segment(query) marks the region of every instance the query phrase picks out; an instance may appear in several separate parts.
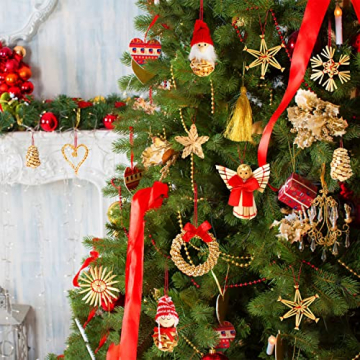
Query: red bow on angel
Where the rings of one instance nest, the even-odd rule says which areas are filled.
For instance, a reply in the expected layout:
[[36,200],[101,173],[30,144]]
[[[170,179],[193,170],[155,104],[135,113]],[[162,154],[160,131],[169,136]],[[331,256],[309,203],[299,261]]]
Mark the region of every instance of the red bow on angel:
[[225,167],[217,165],[216,167],[226,185],[231,191],[231,193],[228,204],[234,207],[233,212],[234,216],[243,219],[249,220],[253,218],[257,215],[257,211],[253,193],[256,189],[262,193],[265,189],[269,179],[270,169],[270,165],[268,164],[258,168],[253,172],[248,164],[242,164],[238,167],[236,172]]

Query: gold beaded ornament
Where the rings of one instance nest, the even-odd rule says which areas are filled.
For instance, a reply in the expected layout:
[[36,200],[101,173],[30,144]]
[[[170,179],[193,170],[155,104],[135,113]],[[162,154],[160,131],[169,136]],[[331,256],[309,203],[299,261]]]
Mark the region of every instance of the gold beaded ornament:
[[[212,241],[206,243],[208,247],[209,251],[208,258],[204,263],[199,265],[195,265],[191,259],[187,248],[187,244],[183,237],[187,231],[183,231],[176,236],[172,243],[170,252],[171,258],[180,271],[187,275],[196,277],[201,276],[207,273],[213,269],[217,263],[220,254],[219,249],[219,245],[216,240],[213,234],[207,233],[211,238]],[[182,256],[181,251],[183,246],[186,254],[190,264],[185,261]],[[199,236],[195,235],[194,238],[203,239]]]

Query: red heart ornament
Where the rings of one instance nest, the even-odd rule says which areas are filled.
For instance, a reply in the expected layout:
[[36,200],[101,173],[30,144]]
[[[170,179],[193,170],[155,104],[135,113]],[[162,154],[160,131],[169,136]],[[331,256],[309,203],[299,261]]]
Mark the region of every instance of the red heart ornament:
[[124,177],[125,185],[129,191],[136,189],[142,177],[143,171],[145,170],[141,169],[140,169],[136,166],[134,166],[132,170],[130,167],[125,168]]
[[150,59],[154,60],[158,59],[161,53],[161,45],[159,41],[155,40],[144,41],[138,38],[135,38],[130,41],[129,48],[130,54],[137,64],[141,65],[145,64],[146,60]]

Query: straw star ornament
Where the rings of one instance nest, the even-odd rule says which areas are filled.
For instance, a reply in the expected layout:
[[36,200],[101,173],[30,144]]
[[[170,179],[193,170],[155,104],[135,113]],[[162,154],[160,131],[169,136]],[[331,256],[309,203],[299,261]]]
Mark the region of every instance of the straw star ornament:
[[175,139],[177,142],[184,146],[184,149],[182,154],[182,158],[186,158],[188,156],[193,153],[197,155],[199,157],[203,159],[204,158],[204,154],[202,149],[202,145],[209,140],[209,136],[198,136],[197,128],[196,128],[195,124],[192,124],[189,131],[187,131],[188,136],[187,137],[183,136],[176,136]]
[[317,323],[320,319],[315,317],[315,316],[309,308],[310,305],[320,296],[316,295],[309,297],[305,299],[302,299],[301,294],[299,290],[299,285],[295,285],[295,294],[294,301],[286,300],[282,299],[280,295],[278,300],[291,309],[284,316],[280,317],[281,321],[290,317],[295,316],[295,329],[298,330],[302,320],[303,316],[305,316],[312,320],[313,320]]
[[103,300],[106,306],[118,297],[113,292],[120,292],[120,290],[111,286],[119,282],[113,280],[117,275],[112,275],[112,271],[107,271],[107,268],[99,267],[95,266],[95,267],[90,268],[89,272],[83,272],[83,276],[78,280],[82,282],[78,284],[84,289],[79,294],[86,294],[82,300],[86,300],[86,303],[96,306],[100,306]]
[[328,76],[328,78],[323,85],[327,91],[333,92],[337,87],[337,86],[333,77],[338,76],[341,83],[342,84],[350,80],[350,70],[343,71],[339,71],[339,67],[345,65],[349,65],[350,56],[346,55],[341,55],[339,61],[335,62],[333,58],[335,53],[335,49],[331,47],[327,46],[322,50],[321,55],[327,59],[327,61],[324,61],[319,54],[311,59],[312,74],[310,79],[317,81],[318,80],[321,86],[324,76]]
[[285,47],[283,43],[280,45],[268,49],[265,39],[265,34],[260,35],[261,40],[260,45],[260,50],[249,49],[245,46],[244,50],[256,58],[252,63],[245,67],[247,71],[250,68],[256,67],[261,65],[261,74],[260,79],[265,79],[265,74],[267,70],[269,65],[277,69],[281,70],[282,73],[285,69],[285,68],[281,66],[277,60],[276,60],[275,56],[281,49]]

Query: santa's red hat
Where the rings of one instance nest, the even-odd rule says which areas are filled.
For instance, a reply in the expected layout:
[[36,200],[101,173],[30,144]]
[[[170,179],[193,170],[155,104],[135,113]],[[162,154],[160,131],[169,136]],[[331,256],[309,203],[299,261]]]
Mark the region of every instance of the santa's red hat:
[[161,297],[158,302],[157,313],[155,319],[156,322],[158,322],[158,319],[163,316],[167,317],[171,317],[174,318],[176,327],[179,321],[179,317],[176,311],[174,304],[170,296],[164,295],[166,296]]
[[214,45],[212,40],[211,37],[210,31],[207,25],[204,21],[200,20],[196,20],[194,28],[193,35],[191,43],[191,47],[194,45],[202,42],[210,45]]

